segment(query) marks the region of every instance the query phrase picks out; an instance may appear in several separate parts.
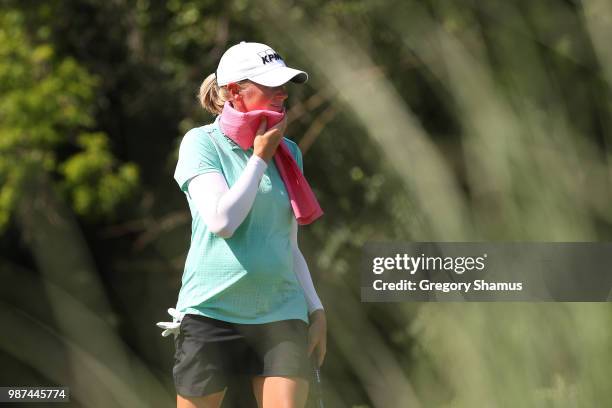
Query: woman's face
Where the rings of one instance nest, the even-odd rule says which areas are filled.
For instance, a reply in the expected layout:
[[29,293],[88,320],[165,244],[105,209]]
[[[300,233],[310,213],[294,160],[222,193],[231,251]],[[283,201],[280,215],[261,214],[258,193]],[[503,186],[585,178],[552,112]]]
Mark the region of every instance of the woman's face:
[[233,83],[228,84],[228,88],[232,97],[232,103],[235,109],[242,112],[247,112],[255,110],[270,110],[278,112],[282,112],[284,108],[284,102],[288,95],[284,86],[274,87],[268,87],[247,80],[242,86]]

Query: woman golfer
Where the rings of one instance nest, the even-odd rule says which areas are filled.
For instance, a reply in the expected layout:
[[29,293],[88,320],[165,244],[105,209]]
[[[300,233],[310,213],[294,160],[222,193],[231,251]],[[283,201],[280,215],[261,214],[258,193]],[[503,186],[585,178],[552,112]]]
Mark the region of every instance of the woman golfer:
[[214,123],[190,130],[183,138],[174,177],[187,198],[192,217],[192,235],[176,309],[182,319],[175,339],[176,351],[173,371],[178,407],[219,407],[231,376],[248,376],[259,407],[304,407],[308,392],[308,379],[312,371],[311,358],[320,366],[326,353],[326,319],[303,256],[298,247],[298,225],[309,224],[323,213],[302,173],[302,156],[297,144],[283,137],[286,124],[284,102],[287,97],[286,82],[304,83],[309,76],[304,72],[287,67],[278,53],[265,44],[243,42],[228,49],[220,60],[216,73],[207,77],[201,86],[199,96],[202,106],[217,117]]

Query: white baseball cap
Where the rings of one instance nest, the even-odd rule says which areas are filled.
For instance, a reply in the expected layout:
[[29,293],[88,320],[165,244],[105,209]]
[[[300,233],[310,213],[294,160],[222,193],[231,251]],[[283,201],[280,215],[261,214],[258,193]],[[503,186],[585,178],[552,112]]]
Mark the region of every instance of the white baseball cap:
[[280,86],[289,81],[300,83],[306,82],[308,78],[308,74],[303,71],[287,67],[280,55],[267,45],[259,43],[244,41],[229,48],[223,55],[220,60],[216,73],[216,77],[218,86],[223,86],[229,83],[248,79],[254,82],[265,86],[274,87]]

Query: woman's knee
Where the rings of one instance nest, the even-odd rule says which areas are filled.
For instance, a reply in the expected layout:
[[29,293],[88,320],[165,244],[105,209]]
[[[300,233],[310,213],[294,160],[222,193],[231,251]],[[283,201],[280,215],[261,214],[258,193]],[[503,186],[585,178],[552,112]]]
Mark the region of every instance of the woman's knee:
[[297,377],[255,377],[253,380],[253,389],[259,408],[302,408],[305,406],[308,394],[309,384],[307,380]]

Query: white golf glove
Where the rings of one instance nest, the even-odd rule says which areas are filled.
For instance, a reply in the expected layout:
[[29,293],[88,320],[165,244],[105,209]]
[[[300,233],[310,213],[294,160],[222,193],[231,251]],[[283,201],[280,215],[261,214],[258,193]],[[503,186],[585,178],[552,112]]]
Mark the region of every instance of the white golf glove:
[[179,334],[180,328],[180,323],[185,313],[178,312],[175,308],[169,308],[168,313],[172,316],[173,320],[172,322],[157,322],[156,325],[165,330],[160,334],[164,337],[166,337],[173,333],[175,338]]

